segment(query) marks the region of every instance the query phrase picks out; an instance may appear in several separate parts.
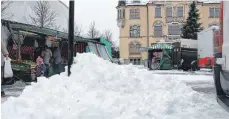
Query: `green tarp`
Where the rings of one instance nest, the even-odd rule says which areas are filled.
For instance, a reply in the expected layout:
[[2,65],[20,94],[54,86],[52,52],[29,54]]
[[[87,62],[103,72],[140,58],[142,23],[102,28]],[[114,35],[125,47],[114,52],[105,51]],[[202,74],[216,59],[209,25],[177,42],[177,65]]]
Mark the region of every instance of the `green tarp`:
[[148,50],[159,49],[172,49],[173,47],[174,46],[164,43],[158,43],[154,45],[149,47]]

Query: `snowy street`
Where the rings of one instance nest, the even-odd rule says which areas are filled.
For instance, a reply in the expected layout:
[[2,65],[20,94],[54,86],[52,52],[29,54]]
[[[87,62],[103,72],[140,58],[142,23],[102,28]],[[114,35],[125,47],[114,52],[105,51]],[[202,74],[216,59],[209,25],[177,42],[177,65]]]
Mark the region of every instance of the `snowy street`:
[[6,102],[2,102],[2,118],[5,119],[44,119],[48,118],[63,119],[73,119],[77,118],[84,119],[103,119],[101,118],[110,119],[185,119],[225,119],[225,117],[229,117],[229,114],[220,107],[216,102],[213,77],[212,75],[189,75],[177,74],[172,71],[169,73],[160,73],[137,68],[132,65],[121,65],[113,64],[108,61],[103,60],[92,54],[79,54],[74,60],[74,64],[72,68],[72,75],[68,78],[65,73],[51,77],[50,79],[40,78],[36,84],[32,84],[32,86],[27,86],[21,94],[20,93],[25,85],[23,83],[17,82],[13,88],[8,87],[6,93],[15,96],[21,95],[16,98],[9,97]]
[[[161,77],[164,77],[164,75],[171,76],[180,80],[184,82],[189,86],[193,88],[192,89],[201,93],[207,94],[212,97],[215,98],[215,91],[213,78],[211,74],[209,73],[205,74],[195,75],[188,73],[184,73],[180,71],[150,71],[154,73],[151,75],[156,74],[161,75]],[[7,96],[11,96],[15,97],[19,96],[25,87],[26,86],[23,82],[19,81],[14,84],[15,85],[7,86],[3,86],[5,89],[7,97],[2,98],[2,103],[7,100],[5,99],[9,97]]]

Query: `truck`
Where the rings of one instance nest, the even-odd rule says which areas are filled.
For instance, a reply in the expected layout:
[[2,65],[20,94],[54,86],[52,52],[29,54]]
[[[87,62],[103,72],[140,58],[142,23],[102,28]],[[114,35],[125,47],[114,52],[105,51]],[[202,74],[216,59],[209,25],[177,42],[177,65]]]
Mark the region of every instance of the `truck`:
[[220,48],[220,52],[216,53],[214,57],[215,57],[214,74],[214,81],[216,89],[217,100],[218,104],[222,106],[225,110],[229,112],[229,13],[228,15],[229,9],[229,1],[221,1],[220,10],[220,39],[218,43],[219,43]]
[[[193,66],[192,63],[193,62],[197,62],[197,49],[198,47],[197,42],[198,44],[197,40],[189,39],[180,39],[177,41],[179,41],[181,45],[180,44],[181,49],[180,52],[181,50],[180,56],[182,60],[183,58],[183,62],[180,68],[178,69],[183,69],[181,70],[187,71],[191,69],[194,70],[198,70],[198,67],[196,66]],[[194,63],[194,65],[196,64],[197,65],[197,63]]]
[[212,68],[214,65],[214,54],[220,52],[218,43],[219,37],[219,26],[212,26],[206,29],[205,29],[197,34],[198,48],[198,67],[201,68],[208,68],[212,69]]

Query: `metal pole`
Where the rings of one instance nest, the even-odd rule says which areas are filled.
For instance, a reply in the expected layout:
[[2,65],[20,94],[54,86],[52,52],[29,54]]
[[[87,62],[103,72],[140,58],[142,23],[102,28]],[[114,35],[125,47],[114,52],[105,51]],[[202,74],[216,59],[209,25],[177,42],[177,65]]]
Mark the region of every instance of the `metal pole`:
[[18,29],[18,40],[17,38],[18,42],[18,59],[22,60],[21,59],[21,44],[20,35],[20,31]]
[[71,70],[71,66],[73,62],[73,48],[74,32],[74,0],[72,1],[70,0],[69,3],[69,22],[68,37],[68,75],[69,77],[71,73],[70,68]]

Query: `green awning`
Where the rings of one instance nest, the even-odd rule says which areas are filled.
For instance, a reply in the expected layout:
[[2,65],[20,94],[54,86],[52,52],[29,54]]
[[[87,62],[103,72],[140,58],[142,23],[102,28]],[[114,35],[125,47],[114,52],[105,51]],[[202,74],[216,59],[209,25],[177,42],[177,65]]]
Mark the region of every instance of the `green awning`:
[[152,46],[148,47],[148,50],[159,49],[173,49],[173,46],[165,43],[158,43]]

